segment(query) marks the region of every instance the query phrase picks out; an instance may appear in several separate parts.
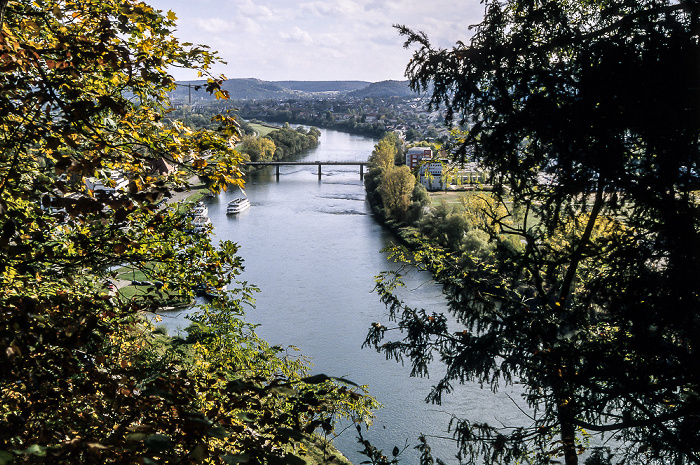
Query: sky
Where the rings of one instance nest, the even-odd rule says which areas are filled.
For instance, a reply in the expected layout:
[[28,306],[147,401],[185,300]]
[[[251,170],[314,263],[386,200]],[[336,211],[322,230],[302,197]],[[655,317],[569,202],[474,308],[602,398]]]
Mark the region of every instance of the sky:
[[[177,17],[176,37],[181,41],[207,45],[228,63],[214,68],[215,75],[223,74],[228,78],[256,78],[269,81],[294,80],[357,80],[373,82],[405,79],[404,72],[412,52],[403,48],[404,39],[392,25],[400,24],[427,34],[433,45],[448,48],[460,40],[467,42],[471,34],[467,26],[480,22],[483,16],[483,4],[478,0],[145,0],[149,4],[163,12],[173,11]],[[197,79],[196,73],[182,70],[170,70],[177,80]]]

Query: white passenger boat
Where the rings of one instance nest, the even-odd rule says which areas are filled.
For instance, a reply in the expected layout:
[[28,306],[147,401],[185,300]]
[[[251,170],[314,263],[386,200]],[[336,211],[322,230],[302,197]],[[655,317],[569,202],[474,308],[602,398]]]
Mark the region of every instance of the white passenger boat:
[[249,208],[251,204],[250,203],[249,199],[245,198],[238,198],[231,200],[228,204],[226,212],[228,214],[237,214]]
[[201,233],[206,231],[211,223],[210,217],[204,216],[196,216],[192,221],[193,229],[194,227],[194,232]]
[[203,217],[208,215],[208,210],[206,206],[202,202],[198,202],[192,209],[192,213],[194,217],[201,216]]

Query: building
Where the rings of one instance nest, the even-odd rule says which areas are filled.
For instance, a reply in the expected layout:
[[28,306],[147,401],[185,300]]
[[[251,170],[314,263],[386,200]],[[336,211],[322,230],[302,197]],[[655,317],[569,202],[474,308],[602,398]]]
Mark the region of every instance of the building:
[[421,165],[419,169],[419,181],[428,191],[442,190],[446,188],[446,180],[444,174],[445,163],[439,160],[429,162],[426,162]]
[[426,159],[432,159],[432,149],[429,147],[413,147],[409,148],[406,154],[406,165],[413,171],[419,164],[421,160]]
[[113,194],[117,191],[125,190],[128,184],[128,180],[123,177],[120,173],[114,171],[110,173],[110,181],[104,181],[98,178],[92,177],[85,179],[85,185],[87,189],[94,192],[103,191],[109,194]]

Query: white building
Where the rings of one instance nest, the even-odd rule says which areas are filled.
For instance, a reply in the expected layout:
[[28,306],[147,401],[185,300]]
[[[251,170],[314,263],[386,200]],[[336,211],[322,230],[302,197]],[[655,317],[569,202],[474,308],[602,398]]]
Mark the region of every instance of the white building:
[[446,186],[446,181],[444,177],[444,165],[441,161],[438,160],[422,164],[419,170],[419,181],[428,191],[443,190]]
[[129,181],[120,174],[114,171],[110,173],[110,181],[104,182],[97,178],[90,177],[85,180],[86,188],[94,192],[100,190],[109,193],[126,189]]

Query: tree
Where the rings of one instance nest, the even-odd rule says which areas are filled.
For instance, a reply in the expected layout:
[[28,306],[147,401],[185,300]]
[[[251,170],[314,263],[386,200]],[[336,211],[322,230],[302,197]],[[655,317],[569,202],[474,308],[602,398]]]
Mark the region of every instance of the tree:
[[275,143],[270,139],[263,137],[255,137],[251,136],[244,139],[239,148],[240,151],[249,155],[251,161],[272,161],[276,148]]
[[[234,243],[212,244],[209,234],[190,234],[191,221],[174,206],[162,207],[158,203],[175,189],[185,189],[193,173],[206,177],[215,192],[229,185],[242,185],[239,154],[232,149],[240,134],[234,119],[217,115],[217,130],[192,131],[179,122],[163,123],[169,106],[166,96],[176,85],[166,69],[179,66],[195,68],[208,78],[206,90],[224,98],[219,79],[209,75],[209,65],[218,58],[204,47],[185,46],[170,34],[176,18],[135,0],[74,1],[70,0],[0,1],[0,300],[0,463],[173,463],[215,461],[261,463],[270,460],[292,461],[297,439],[332,423],[331,407],[364,400],[352,388],[331,383],[328,378],[306,377],[295,365],[281,364],[266,346],[257,342],[239,319],[243,308],[252,302],[253,287],[235,281],[243,266]],[[159,309],[165,292],[191,297],[193,284],[215,289],[219,294],[214,305],[220,318],[206,321],[217,336],[199,339],[200,347],[174,340],[158,343],[142,314]],[[152,297],[136,300],[106,288],[124,265],[142,271],[152,283]],[[221,339],[229,342],[226,353],[251,354],[252,362],[238,370],[211,356]],[[161,176],[155,166],[173,165],[175,171]]]
[[397,155],[398,149],[397,150],[398,136],[394,133],[388,133],[376,144],[374,149],[368,160],[368,165],[369,171],[376,167],[387,171],[395,165],[395,160]]
[[406,70],[414,90],[431,91],[430,108],[444,107],[447,124],[457,119],[470,130],[454,150],[456,158],[470,157],[493,172],[497,203],[482,210],[491,219],[482,223],[496,250],[489,260],[469,254],[457,256],[436,248],[420,250],[415,257],[443,283],[450,310],[465,327],[448,329],[445,317],[404,307],[391,293],[391,281],[379,282],[379,290],[406,335],[397,342],[381,342],[388,328],[375,323],[367,341],[394,358],[411,357],[414,374],[423,375],[436,350],[448,370],[429,397],[438,403],[454,382],[477,381],[496,390],[501,382],[521,381],[535,416],[532,424],[507,429],[456,419],[454,429],[461,456],[482,456],[485,462],[530,461],[546,463],[561,455],[568,465],[577,464],[577,438],[583,431],[613,434],[619,441],[614,459],[621,463],[700,463],[700,380],[697,373],[700,314],[699,206],[696,196],[700,123],[700,49],[698,33],[700,6],[694,1],[629,0],[580,2],[514,0],[485,2],[485,16],[468,45],[460,43],[450,50],[433,48],[425,35],[400,26],[409,46],[418,46]]
[[403,220],[411,204],[411,196],[413,192],[415,184],[415,178],[408,166],[403,165],[401,166],[393,166],[385,172],[379,184],[378,189],[382,199],[382,204],[387,211],[389,216],[399,220]]

